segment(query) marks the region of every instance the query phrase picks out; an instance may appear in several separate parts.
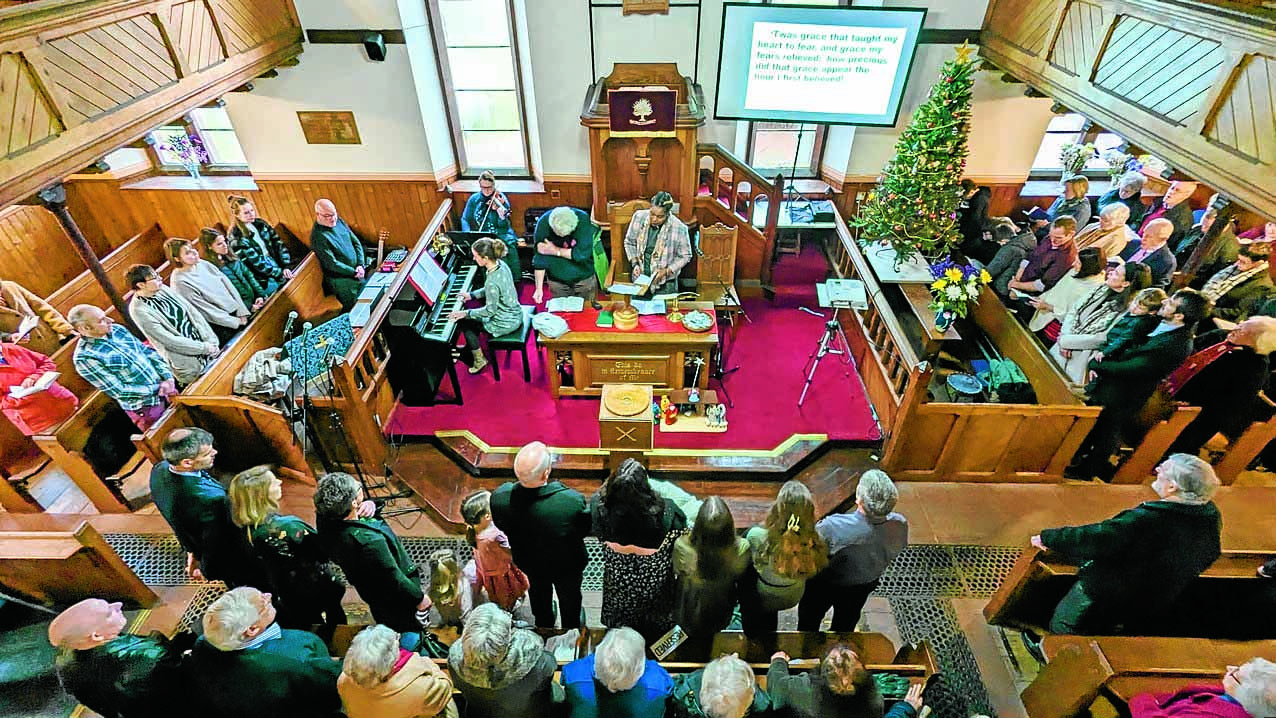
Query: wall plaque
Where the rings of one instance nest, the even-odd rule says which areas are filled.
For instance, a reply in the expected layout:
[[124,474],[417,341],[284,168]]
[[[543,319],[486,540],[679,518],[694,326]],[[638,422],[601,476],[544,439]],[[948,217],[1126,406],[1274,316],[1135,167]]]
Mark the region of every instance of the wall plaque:
[[623,0],[622,5],[622,15],[639,14],[668,14],[670,5],[669,0]]
[[353,111],[298,111],[297,115],[308,144],[362,144]]

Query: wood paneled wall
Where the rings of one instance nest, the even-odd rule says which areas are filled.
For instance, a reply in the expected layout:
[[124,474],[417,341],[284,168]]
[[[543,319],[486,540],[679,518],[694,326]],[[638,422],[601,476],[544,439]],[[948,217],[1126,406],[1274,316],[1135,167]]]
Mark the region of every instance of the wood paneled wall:
[[390,242],[410,246],[424,229],[438,204],[439,191],[433,182],[387,181],[343,181],[259,182],[257,191],[124,189],[114,180],[85,180],[68,183],[69,208],[86,235],[102,237],[108,244],[118,245],[147,225],[157,223],[172,236],[195,238],[201,228],[218,224],[229,226],[230,216],[227,197],[232,194],[245,196],[253,201],[260,216],[272,223],[284,223],[305,241],[314,222],[313,205],[320,198],[330,199],[346,222],[367,241],[373,242],[382,228],[390,231]]
[[[55,216],[41,206],[12,206],[0,210],[0,279],[15,281],[40,296],[48,296],[85,270],[84,266]],[[114,248],[101,241],[91,242],[101,257]]]

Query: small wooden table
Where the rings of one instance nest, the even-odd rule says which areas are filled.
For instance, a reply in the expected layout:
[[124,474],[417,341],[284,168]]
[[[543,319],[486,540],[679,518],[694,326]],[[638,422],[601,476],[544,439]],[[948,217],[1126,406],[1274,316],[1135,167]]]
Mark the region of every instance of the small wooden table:
[[[539,337],[538,341],[545,351],[552,396],[600,396],[603,384],[633,383],[651,385],[657,395],[686,387],[684,373],[687,356],[700,356],[706,363],[700,368],[697,387],[708,388],[713,350],[719,343],[716,319],[712,330],[702,333],[693,333],[671,324],[663,317],[642,317],[638,328],[627,331],[608,329],[570,331],[557,338]],[[570,359],[575,383],[563,386],[561,374],[556,369],[560,359]],[[569,320],[592,327],[598,312],[587,307]],[[713,314],[714,306],[708,302],[679,302],[679,310],[685,314],[695,308]],[[672,331],[645,330],[643,323],[653,324],[663,321]]]

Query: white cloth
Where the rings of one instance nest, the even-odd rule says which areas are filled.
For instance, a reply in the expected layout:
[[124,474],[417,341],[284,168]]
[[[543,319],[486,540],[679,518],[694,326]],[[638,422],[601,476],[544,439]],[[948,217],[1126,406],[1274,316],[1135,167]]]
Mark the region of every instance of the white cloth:
[[1056,319],[1061,322],[1074,303],[1091,292],[1105,281],[1103,272],[1083,278],[1076,278],[1076,269],[1070,271],[1057,284],[1039,295],[1039,299],[1053,307],[1052,311],[1048,312],[1037,310],[1029,322],[1029,330],[1035,332],[1039,331]]

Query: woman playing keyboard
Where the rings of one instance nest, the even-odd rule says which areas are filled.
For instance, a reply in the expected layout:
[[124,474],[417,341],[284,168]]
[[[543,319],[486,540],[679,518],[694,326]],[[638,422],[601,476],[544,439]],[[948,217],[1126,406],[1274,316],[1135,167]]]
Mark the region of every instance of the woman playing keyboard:
[[484,306],[474,309],[454,311],[447,318],[457,322],[457,327],[465,338],[465,346],[461,354],[461,360],[468,365],[470,374],[477,374],[487,366],[488,362],[481,350],[480,335],[501,336],[520,328],[522,324],[522,311],[515,288],[513,275],[508,266],[502,259],[509,250],[504,242],[483,237],[472,245],[472,255],[475,262],[486,270],[485,286],[471,294],[462,291],[460,298],[463,302],[472,299],[485,299]]

